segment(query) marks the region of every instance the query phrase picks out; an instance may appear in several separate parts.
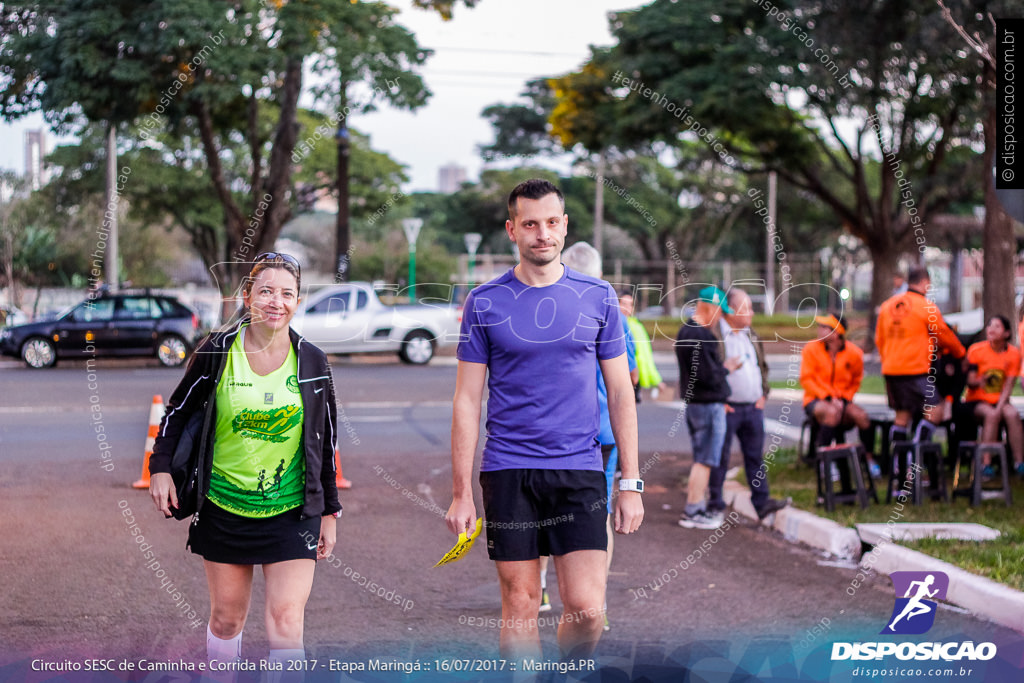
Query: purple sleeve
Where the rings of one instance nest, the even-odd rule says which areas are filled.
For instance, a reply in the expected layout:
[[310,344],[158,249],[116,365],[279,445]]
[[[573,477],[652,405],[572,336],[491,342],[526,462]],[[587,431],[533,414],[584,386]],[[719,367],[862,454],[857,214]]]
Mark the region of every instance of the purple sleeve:
[[605,360],[617,357],[626,353],[626,342],[617,297],[609,284],[605,292],[604,304],[606,315],[604,323],[598,333],[597,340],[597,353],[599,360]]
[[489,299],[484,299],[478,304],[478,297],[472,293],[467,298],[464,306],[460,332],[460,340],[457,347],[457,359],[463,361],[487,364],[490,358],[489,348],[486,328],[480,321],[478,305],[484,305],[490,303]]

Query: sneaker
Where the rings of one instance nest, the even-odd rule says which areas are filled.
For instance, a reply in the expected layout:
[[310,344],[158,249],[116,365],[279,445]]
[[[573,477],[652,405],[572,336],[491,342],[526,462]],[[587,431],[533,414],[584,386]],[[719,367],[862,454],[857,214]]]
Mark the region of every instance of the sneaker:
[[1015,470],[1017,475],[1021,477],[1024,477],[1024,462],[1017,464]]
[[542,598],[541,603],[539,608],[539,612],[546,612],[551,610],[552,608],[549,595],[546,589],[542,589]]
[[868,462],[870,476],[874,479],[880,479],[882,474],[880,466],[873,460]]
[[724,522],[724,514],[717,512],[709,512],[702,510],[690,515],[684,512],[678,522],[681,527],[713,530],[722,526]]
[[764,504],[761,509],[757,511],[758,517],[761,521],[769,515],[790,505],[793,499],[789,498],[784,500],[769,498]]

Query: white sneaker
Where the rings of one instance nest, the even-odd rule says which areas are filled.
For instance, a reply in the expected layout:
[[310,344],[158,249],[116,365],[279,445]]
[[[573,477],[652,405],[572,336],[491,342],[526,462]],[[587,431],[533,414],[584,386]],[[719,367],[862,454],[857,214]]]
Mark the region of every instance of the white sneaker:
[[681,527],[713,530],[721,527],[724,523],[724,514],[720,512],[716,512],[710,513],[703,510],[691,515],[689,515],[684,512],[678,522]]
[[538,611],[543,613],[551,610],[552,608],[550,601],[549,595],[546,589],[542,589],[542,597],[541,604]]

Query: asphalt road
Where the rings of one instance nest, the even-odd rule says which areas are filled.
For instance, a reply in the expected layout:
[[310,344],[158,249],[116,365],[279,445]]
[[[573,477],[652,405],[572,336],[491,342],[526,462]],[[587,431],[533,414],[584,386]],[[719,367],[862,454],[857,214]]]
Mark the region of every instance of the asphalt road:
[[[33,657],[49,661],[103,657],[165,661],[202,657],[208,601],[201,561],[184,550],[185,524],[163,520],[144,493],[129,486],[139,476],[152,395],[168,396],[182,373],[145,362],[100,361],[92,378],[83,363],[64,363],[52,370],[32,371],[11,363],[0,366],[0,536],[5,543],[0,565],[0,680],[24,679]],[[335,560],[319,565],[306,619],[306,653],[326,661],[392,657],[405,662],[496,656],[500,607],[495,574],[482,543],[459,563],[435,569],[431,566],[455,543],[440,517],[450,501],[449,433],[455,366],[444,357],[427,367],[409,367],[387,358],[335,359],[335,381],[342,409],[341,448],[345,475],[356,485],[341,495],[344,508]],[[599,662],[623,673],[606,680],[630,680],[640,663],[669,670],[732,671],[741,660],[769,670],[793,661],[808,679],[828,680],[828,649],[835,640],[876,640],[894,605],[888,578],[869,577],[849,594],[858,570],[823,558],[749,522],[741,521],[718,535],[677,527],[690,449],[674,403],[645,401],[640,407],[641,462],[646,468],[645,523],[639,534],[617,538],[607,597],[611,630],[600,643]],[[1020,635],[945,607],[927,638],[1020,643]],[[262,585],[258,578],[243,653],[254,660],[266,655]],[[561,607],[554,589],[555,608],[540,625],[547,654],[556,657],[553,620]],[[100,424],[114,457],[102,460],[95,425]],[[774,401],[769,412],[778,415],[784,402]]]

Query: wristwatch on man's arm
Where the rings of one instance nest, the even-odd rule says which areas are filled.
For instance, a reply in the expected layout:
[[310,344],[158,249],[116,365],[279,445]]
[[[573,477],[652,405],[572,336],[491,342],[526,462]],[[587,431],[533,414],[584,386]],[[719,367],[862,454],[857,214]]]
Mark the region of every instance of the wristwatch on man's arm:
[[619,484],[619,491],[633,491],[643,493],[644,483],[642,479],[620,479]]

